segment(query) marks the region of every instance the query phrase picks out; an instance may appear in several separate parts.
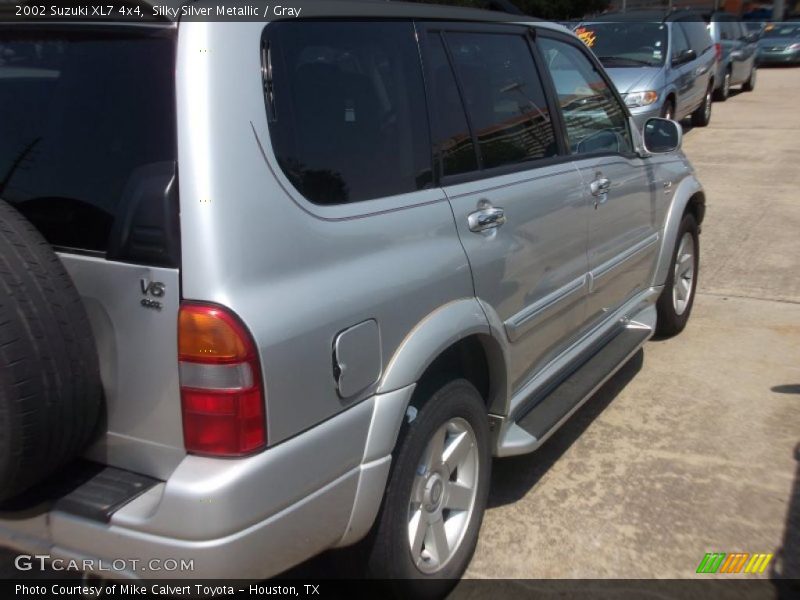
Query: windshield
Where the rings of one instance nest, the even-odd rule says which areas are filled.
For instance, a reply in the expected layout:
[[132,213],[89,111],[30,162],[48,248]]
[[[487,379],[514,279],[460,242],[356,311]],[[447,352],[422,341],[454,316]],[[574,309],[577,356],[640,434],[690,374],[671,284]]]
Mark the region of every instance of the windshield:
[[577,28],[575,32],[597,56],[605,67],[659,66],[664,63],[667,50],[667,30],[664,24],[640,22],[626,22],[624,23],[595,23],[585,24]]
[[753,33],[757,33],[761,32],[764,27],[764,23],[756,21],[744,21],[743,24],[747,31]]
[[764,33],[765,37],[775,37],[788,38],[800,36],[800,25],[794,25],[786,24],[782,25],[772,24],[767,26]]
[[15,31],[0,28],[0,197],[18,208],[55,246],[104,252],[108,249],[110,234],[119,215],[125,211],[126,192],[152,173],[142,168],[175,160],[174,71],[172,35],[149,30],[135,33],[93,29],[66,28],[54,31]]

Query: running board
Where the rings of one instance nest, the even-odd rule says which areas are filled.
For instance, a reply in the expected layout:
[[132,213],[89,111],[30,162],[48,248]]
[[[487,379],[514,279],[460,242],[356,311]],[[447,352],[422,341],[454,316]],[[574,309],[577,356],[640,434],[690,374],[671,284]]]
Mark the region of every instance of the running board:
[[525,401],[520,415],[508,423],[497,447],[496,456],[510,456],[528,453],[534,451],[635,354],[653,334],[653,327],[637,322],[623,327],[595,352],[586,354],[582,361],[574,363],[569,370],[560,374],[548,387],[537,391]]

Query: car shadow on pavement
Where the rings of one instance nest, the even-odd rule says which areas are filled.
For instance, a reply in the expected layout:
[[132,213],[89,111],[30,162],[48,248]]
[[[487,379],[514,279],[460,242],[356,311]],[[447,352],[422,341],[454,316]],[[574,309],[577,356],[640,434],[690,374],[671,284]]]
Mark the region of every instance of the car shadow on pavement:
[[591,424],[620,393],[642,368],[644,351],[641,349],[574,414],[564,424],[538,451],[523,456],[495,460],[493,466],[491,489],[487,508],[498,507],[515,502],[525,496]]
[[[800,442],[794,448],[794,458],[797,463],[791,494],[787,511],[786,522],[782,545],[776,552],[776,556],[773,562],[770,577],[774,584],[779,598],[800,598]],[[775,386],[779,387],[795,388],[795,391],[785,393],[800,393],[800,386]],[[774,392],[776,388],[772,388]]]
[[772,387],[771,391],[775,393],[788,394],[800,394],[800,384],[788,384],[784,385],[777,385]]

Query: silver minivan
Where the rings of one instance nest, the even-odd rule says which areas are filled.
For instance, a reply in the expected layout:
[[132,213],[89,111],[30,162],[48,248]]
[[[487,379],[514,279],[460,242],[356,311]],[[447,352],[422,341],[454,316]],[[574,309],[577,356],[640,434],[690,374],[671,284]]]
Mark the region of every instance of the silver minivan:
[[694,126],[705,127],[710,123],[714,90],[718,87],[717,69],[719,56],[706,24],[698,15],[688,11],[660,12],[633,12],[621,14],[607,14],[595,21],[583,23],[576,28],[576,32],[592,50],[606,69],[639,126],[643,126],[648,119],[655,117],[679,120],[690,117]]
[[176,20],[141,23],[22,24],[0,28],[0,197],[0,544],[117,577],[265,578],[330,548],[362,544],[368,575],[395,580],[402,591],[443,593],[465,570],[475,547],[488,497],[492,458],[533,452],[654,334],[674,335],[688,323],[696,286],[705,194],[683,152],[678,124],[654,117],[639,128],[598,61],[578,38],[554,23],[511,23],[496,13],[397,3],[320,2],[298,17],[243,21]]

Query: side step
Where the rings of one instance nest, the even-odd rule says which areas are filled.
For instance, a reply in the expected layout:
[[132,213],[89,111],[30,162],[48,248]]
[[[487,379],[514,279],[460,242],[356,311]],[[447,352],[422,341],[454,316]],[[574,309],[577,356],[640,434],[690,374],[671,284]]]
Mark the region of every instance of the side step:
[[547,386],[535,392],[525,403],[519,415],[513,415],[499,446],[497,456],[509,456],[527,453],[535,450],[638,351],[653,334],[652,328],[636,323],[622,328],[595,352],[587,354],[582,361],[575,363]]

